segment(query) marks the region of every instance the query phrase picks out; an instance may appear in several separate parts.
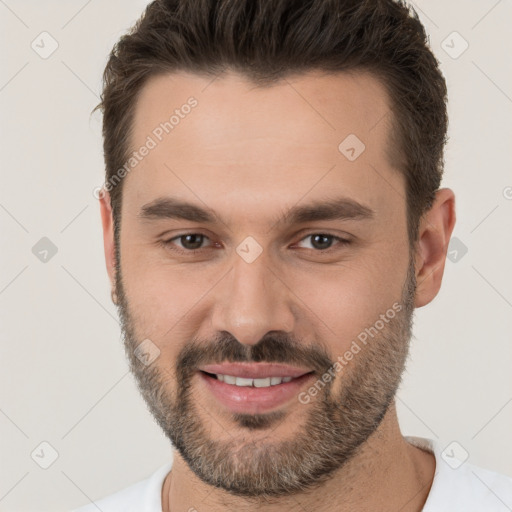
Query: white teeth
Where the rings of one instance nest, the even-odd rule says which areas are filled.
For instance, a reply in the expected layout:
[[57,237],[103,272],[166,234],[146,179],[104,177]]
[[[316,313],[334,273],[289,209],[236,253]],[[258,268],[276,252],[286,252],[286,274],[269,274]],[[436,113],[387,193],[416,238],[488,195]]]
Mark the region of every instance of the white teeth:
[[289,382],[292,380],[292,377],[272,377],[252,379],[253,378],[246,378],[220,374],[216,374],[217,379],[228,384],[240,386],[244,387],[248,386],[252,386],[260,388],[267,387]]
[[254,387],[269,387],[271,384],[271,379],[270,377],[268,378],[264,378],[254,379],[253,383]]
[[239,386],[252,386],[253,382],[253,379],[248,378],[236,377],[236,385]]

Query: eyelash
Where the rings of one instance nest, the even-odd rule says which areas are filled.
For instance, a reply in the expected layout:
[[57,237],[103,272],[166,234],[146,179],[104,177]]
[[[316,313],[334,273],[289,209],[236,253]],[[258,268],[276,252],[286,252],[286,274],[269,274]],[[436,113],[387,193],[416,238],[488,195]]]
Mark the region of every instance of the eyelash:
[[[161,244],[166,248],[181,254],[192,255],[196,254],[209,247],[205,247],[197,249],[186,249],[177,247],[173,242],[188,235],[196,235],[203,236],[205,240],[210,238],[202,233],[187,232],[176,236],[170,239],[161,241]],[[351,244],[351,241],[329,233],[321,232],[313,232],[301,238],[300,242],[315,235],[320,235],[331,238],[338,242],[341,247],[347,246]],[[336,247],[330,247],[326,249],[306,249],[321,254],[327,254],[336,250]]]

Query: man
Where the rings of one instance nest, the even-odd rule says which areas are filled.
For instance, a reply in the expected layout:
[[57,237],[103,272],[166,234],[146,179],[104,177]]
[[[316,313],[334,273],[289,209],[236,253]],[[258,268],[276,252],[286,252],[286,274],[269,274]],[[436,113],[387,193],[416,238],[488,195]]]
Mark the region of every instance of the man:
[[102,103],[107,176],[100,198],[107,268],[122,322],[127,356],[143,397],[175,449],[174,459],[146,480],[79,510],[126,511],[395,511],[500,511],[512,508],[512,479],[465,464],[455,471],[440,458],[442,446],[426,439],[402,437],[394,400],[407,357],[414,310],[431,302],[440,289],[448,243],[455,224],[453,191],[440,188],[447,123],[445,82],[415,12],[393,0],[201,0],[160,0],[150,3],[140,21],[115,47],[105,70]]

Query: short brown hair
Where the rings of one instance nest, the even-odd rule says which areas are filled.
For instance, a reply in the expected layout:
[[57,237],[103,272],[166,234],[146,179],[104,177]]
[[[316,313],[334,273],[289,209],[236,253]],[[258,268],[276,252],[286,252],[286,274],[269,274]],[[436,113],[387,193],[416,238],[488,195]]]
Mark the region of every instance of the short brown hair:
[[[358,70],[370,72],[386,86],[392,106],[392,163],[405,175],[408,232],[411,245],[417,240],[420,217],[431,207],[443,174],[443,154],[448,122],[446,108],[446,83],[428,43],[428,38],[416,12],[402,1],[389,0],[153,0],[129,32],[114,45],[103,75],[103,90],[99,106],[103,113],[103,133],[107,183],[129,158],[134,109],[137,96],[150,77],[173,72],[188,71],[212,77],[231,68],[261,87],[293,74],[315,70],[334,72]],[[116,234],[120,224],[122,182],[110,191]]]

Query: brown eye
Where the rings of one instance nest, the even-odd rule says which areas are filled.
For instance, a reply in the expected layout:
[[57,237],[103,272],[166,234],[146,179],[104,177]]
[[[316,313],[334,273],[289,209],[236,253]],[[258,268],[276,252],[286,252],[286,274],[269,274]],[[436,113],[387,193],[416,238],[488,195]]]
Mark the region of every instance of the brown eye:
[[207,236],[199,233],[186,233],[181,235],[176,236],[168,240],[162,242],[164,246],[172,250],[179,252],[193,252],[207,247],[202,245],[205,241],[210,239]]
[[310,239],[310,246],[305,248],[310,248],[318,252],[330,250],[336,240],[340,246],[348,245],[351,242],[334,235],[323,233],[314,233],[308,235],[301,240],[301,242]]
[[205,237],[200,234],[188,234],[186,235],[181,235],[179,238],[183,248],[191,250],[199,249],[201,246]]
[[332,245],[334,237],[330,236],[331,235],[317,234],[315,235],[311,235],[311,238],[312,246],[316,249],[322,250],[327,249]]

